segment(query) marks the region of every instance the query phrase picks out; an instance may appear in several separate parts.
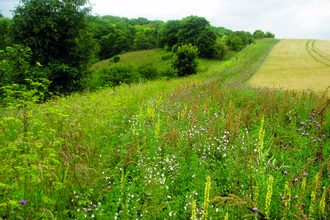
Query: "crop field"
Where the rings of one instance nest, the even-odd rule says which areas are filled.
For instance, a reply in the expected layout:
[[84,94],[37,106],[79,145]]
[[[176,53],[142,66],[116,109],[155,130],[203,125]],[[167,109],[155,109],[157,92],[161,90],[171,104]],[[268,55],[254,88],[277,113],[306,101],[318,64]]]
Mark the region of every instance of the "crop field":
[[[245,48],[228,62],[202,61],[203,69],[196,75],[177,79],[150,81],[129,86],[124,84],[117,87],[115,92],[110,88],[63,97],[58,97],[45,103],[21,102],[0,109],[0,219],[124,219],[154,220],[209,219],[326,219],[330,217],[329,197],[330,185],[330,124],[329,103],[327,94],[318,95],[311,93],[252,87],[246,84],[264,62],[278,40],[265,39]],[[320,48],[316,41],[310,48]]]
[[249,82],[249,85],[254,86],[277,88],[281,88],[289,90],[312,90],[315,92],[322,92],[330,86],[330,40],[308,40],[303,39],[299,40],[295,39],[286,39],[279,42],[272,50],[263,66],[259,70],[252,78]]

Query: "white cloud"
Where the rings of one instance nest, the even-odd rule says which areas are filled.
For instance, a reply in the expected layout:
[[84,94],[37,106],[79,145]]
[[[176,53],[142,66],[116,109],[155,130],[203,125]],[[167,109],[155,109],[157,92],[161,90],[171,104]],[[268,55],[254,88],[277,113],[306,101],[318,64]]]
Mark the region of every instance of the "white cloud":
[[[330,0],[316,0],[312,1],[308,0],[139,0],[118,0],[114,1],[104,0],[90,0],[93,5],[93,14],[106,15],[113,15],[123,17],[133,18],[144,17],[150,20],[161,20],[165,21],[173,19],[179,19],[191,15],[196,15],[207,18],[213,26],[220,26],[234,30],[243,30],[253,32],[258,29],[265,31],[270,31],[275,34],[277,38],[298,38],[321,39],[330,39],[330,27],[327,22],[330,21]],[[13,10],[19,1],[0,0],[2,13],[6,16],[11,16],[9,10]]]

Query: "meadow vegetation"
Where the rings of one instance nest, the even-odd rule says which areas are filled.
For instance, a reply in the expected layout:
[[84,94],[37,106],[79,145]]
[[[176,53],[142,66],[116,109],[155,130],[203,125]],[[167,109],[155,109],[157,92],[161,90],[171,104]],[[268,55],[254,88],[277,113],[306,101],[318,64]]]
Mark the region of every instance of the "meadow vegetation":
[[231,60],[223,61],[201,60],[201,71],[196,75],[176,79],[148,81],[142,84],[122,85],[116,87],[116,93],[110,88],[62,97],[57,97],[45,103],[17,99],[0,111],[0,218],[8,219],[206,219],[329,219],[329,203],[330,157],[329,140],[330,135],[329,102],[327,92],[321,93],[250,87],[247,82],[260,67],[278,40],[266,39],[246,47]]

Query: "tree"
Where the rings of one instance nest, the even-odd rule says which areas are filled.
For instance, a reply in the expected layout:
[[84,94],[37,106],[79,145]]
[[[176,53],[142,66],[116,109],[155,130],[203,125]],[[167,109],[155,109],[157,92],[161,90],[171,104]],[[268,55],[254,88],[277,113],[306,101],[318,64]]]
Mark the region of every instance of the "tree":
[[264,32],[260,30],[256,30],[253,34],[253,35],[255,39],[260,39],[264,38]]
[[161,47],[166,47],[164,46],[172,47],[178,42],[177,33],[178,33],[181,21],[179,20],[169,20],[164,24],[159,32],[158,39],[158,46]]
[[29,46],[32,52],[31,61],[31,66],[38,62],[45,68],[49,68],[52,72],[46,77],[51,81],[50,90],[60,92],[70,92],[75,91],[81,88],[81,80],[87,73],[93,55],[97,46],[96,41],[92,39],[92,35],[89,31],[87,19],[92,7],[82,8],[89,0],[22,0],[23,5],[19,5],[15,10],[11,28],[11,32],[14,39],[14,43]]
[[272,33],[267,31],[264,37],[267,38],[275,38],[275,35]]
[[196,44],[196,45],[199,50],[199,56],[201,57],[208,58],[212,58],[217,56],[216,45],[217,37],[213,30],[210,28],[206,28],[199,36],[197,39]]
[[10,41],[10,37],[8,33],[8,32],[10,25],[11,21],[10,18],[2,17],[1,13],[0,16],[0,50],[4,50],[8,45]]
[[232,32],[227,39],[226,45],[227,44],[230,50],[235,51],[239,51],[244,47],[244,43],[242,39],[240,38],[236,32]]
[[198,61],[198,49],[194,46],[191,44],[187,45],[183,45],[179,47],[178,48],[176,53],[172,60],[172,67],[176,70],[178,70],[178,76],[181,76],[179,77],[195,74],[197,73]]
[[204,18],[204,17],[193,16],[189,16],[183,19],[182,20],[179,30],[177,35],[178,41],[180,45],[187,44],[197,45],[197,42],[198,38],[204,30],[205,30],[209,27],[211,27],[209,21]]

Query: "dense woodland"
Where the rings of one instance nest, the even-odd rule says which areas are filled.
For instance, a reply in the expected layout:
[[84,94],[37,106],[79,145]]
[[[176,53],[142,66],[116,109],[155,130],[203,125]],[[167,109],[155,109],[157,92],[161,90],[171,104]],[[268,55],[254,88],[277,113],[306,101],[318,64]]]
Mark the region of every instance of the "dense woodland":
[[[190,44],[198,49],[198,57],[203,58],[223,60],[229,54],[239,51],[248,44],[254,43],[256,39],[269,38],[274,38],[274,34],[257,30],[252,34],[245,31],[234,31],[221,27],[214,27],[204,17],[190,16],[177,20],[162,21],[158,20],[151,21],[142,17],[129,19],[127,18],[108,15],[104,16],[91,16],[91,7],[84,7],[87,1],[72,0],[68,1],[34,0],[24,0],[13,12],[13,18],[6,18],[1,15],[0,22],[0,59],[7,61],[0,64],[0,97],[2,101],[9,93],[36,90],[33,94],[43,98],[58,94],[66,94],[77,91],[81,91],[107,85],[114,86],[121,83],[133,83],[143,76],[136,75],[130,79],[128,75],[116,72],[115,77],[112,70],[102,70],[97,85],[90,86],[86,85],[91,81],[92,72],[90,68],[92,64],[102,60],[114,57],[116,62],[120,60],[119,55],[127,52],[157,48],[163,48],[169,54],[163,59],[171,59],[177,51],[178,46]],[[167,77],[181,75],[174,72],[179,70],[174,68],[163,75]],[[128,71],[137,73],[140,71],[136,68]],[[105,83],[105,78],[117,78]],[[147,79],[153,79],[159,77],[151,76]],[[18,85],[13,89],[13,84]],[[103,77],[104,73],[108,77]]]

